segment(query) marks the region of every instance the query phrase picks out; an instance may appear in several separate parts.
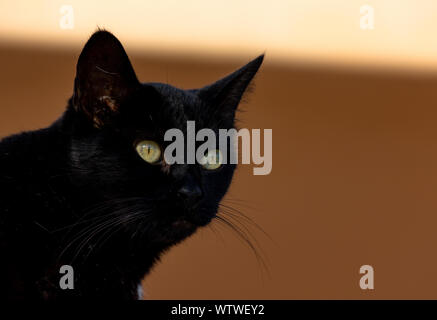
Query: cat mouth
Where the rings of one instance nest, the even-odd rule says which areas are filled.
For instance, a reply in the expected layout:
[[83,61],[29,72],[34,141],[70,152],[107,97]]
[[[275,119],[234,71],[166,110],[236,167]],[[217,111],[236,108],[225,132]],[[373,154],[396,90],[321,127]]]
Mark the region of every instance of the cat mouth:
[[171,223],[171,227],[177,229],[195,229],[199,227],[202,227],[208,224],[211,220],[211,218],[207,216],[204,216],[193,214],[189,215],[187,215],[179,218]]
[[178,220],[177,220],[173,222],[171,226],[175,228],[185,228],[189,229],[197,226],[193,223],[183,218]]
[[205,226],[210,223],[214,215],[212,212],[209,212],[200,208],[191,208],[184,207],[180,208],[171,210],[171,212],[177,212],[179,213],[174,215],[171,219],[167,221],[167,226],[175,232],[184,231],[194,230],[200,227]]

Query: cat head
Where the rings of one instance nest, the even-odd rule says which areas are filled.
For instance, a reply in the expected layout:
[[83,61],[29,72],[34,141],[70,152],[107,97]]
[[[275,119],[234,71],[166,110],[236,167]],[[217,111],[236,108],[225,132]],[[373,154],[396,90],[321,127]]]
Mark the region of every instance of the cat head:
[[263,61],[262,55],[235,72],[216,82],[200,89],[183,90],[167,84],[139,82],[127,55],[120,42],[108,31],[99,31],[91,36],[79,57],[73,95],[69,109],[73,131],[69,158],[71,177],[84,208],[94,205],[105,210],[105,214],[109,214],[124,220],[126,232],[138,231],[147,243],[154,242],[172,244],[177,242],[194,232],[197,227],[207,225],[216,214],[219,204],[229,187],[236,166],[232,164],[223,164],[218,168],[206,168],[199,164],[167,164],[162,156],[169,142],[164,141],[164,134],[169,129],[176,128],[185,132],[188,120],[195,121],[196,129],[209,128],[215,130],[233,128],[238,104]]

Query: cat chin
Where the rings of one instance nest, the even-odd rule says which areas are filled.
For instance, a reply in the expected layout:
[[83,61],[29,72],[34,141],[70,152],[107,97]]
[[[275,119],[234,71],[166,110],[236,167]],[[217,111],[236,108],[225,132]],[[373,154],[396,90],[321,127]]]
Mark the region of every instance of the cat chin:
[[197,216],[195,219],[191,217],[183,218],[178,219],[170,223],[163,231],[164,236],[163,238],[165,243],[170,244],[175,244],[187,238],[197,231],[198,228],[203,227],[207,225],[212,221],[212,217],[204,217],[206,216],[201,217]]
[[178,243],[187,238],[193,234],[194,234],[198,227],[195,225],[191,223],[180,223],[175,226],[173,226],[173,225],[163,232],[165,235],[160,239],[163,244],[167,246],[170,245],[170,246]]
[[175,221],[171,224],[172,229],[173,228],[175,228],[190,229],[194,227],[196,227],[193,223],[184,219],[179,220]]

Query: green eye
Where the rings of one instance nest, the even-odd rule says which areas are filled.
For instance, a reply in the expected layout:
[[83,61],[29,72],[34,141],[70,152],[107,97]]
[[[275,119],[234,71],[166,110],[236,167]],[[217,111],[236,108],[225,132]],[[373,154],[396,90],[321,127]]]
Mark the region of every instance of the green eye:
[[151,164],[157,163],[160,160],[161,156],[161,151],[160,147],[156,142],[148,140],[144,140],[139,142],[136,146],[136,150],[142,159]]
[[211,150],[202,158],[202,162],[201,163],[204,168],[208,170],[215,170],[222,166],[223,161],[223,157],[221,151],[217,149],[215,150]]

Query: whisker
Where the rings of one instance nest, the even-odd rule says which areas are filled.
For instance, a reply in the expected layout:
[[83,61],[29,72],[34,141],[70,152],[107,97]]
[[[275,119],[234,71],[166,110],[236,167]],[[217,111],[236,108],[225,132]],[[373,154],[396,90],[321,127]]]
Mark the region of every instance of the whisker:
[[[136,201],[145,199],[138,197],[130,197],[132,198],[117,199],[113,199],[99,203],[90,207],[86,213],[76,222],[66,227],[56,230],[56,232],[60,230],[69,229],[69,232],[64,236],[64,240],[75,226],[76,227],[87,222],[91,222],[91,224],[78,231],[61,252],[58,257],[58,260],[64,255],[69,248],[82,238],[82,241],[77,245],[81,248],[96,234],[100,232],[104,229],[117,223],[120,214],[126,213],[126,205],[132,202],[136,203]],[[83,219],[84,217],[96,213],[99,215],[88,219]],[[126,215],[121,215],[120,219],[126,218]],[[128,210],[137,210],[131,206]],[[110,210],[110,213],[105,213]]]
[[222,222],[224,224],[234,231],[243,242],[246,243],[254,254],[257,261],[262,270],[263,270],[269,274],[270,274],[269,269],[265,261],[263,256],[259,254],[257,247],[256,247],[242,230],[237,226],[236,226],[231,222],[222,216],[218,215],[216,215],[215,219]]
[[228,216],[231,220],[236,222],[240,227],[240,228],[244,229],[245,233],[247,236],[247,237],[252,239],[258,247],[260,251],[262,251],[261,247],[257,239],[249,228],[238,218],[242,218],[237,215],[231,212],[228,212],[222,209],[220,212],[220,214]]
[[212,234],[213,232],[215,236],[222,242],[224,242],[224,238],[223,237],[219,232],[214,226],[213,224],[209,224],[207,229],[211,230]]
[[235,213],[235,215],[240,217],[244,219],[254,227],[264,234],[270,241],[274,242],[273,238],[257,223],[251,218],[245,214],[241,211],[237,209],[227,205],[220,203],[219,205],[222,209],[224,208],[229,210]]
[[252,205],[249,204],[248,201],[242,199],[232,198],[225,197],[222,201],[222,203],[227,202],[231,203],[232,204],[238,204],[238,205],[246,208],[249,209],[253,210],[258,211],[258,209]]
[[107,228],[105,229],[107,229],[100,237],[96,239],[95,244],[95,245],[91,247],[84,259],[84,260],[88,259],[88,258],[93,251],[97,251],[97,249],[101,248],[109,239],[122,229],[123,226],[126,226],[131,223],[140,219],[142,212],[138,212],[131,215],[131,216],[127,218],[125,217],[113,225]]
[[[120,218],[121,217],[117,216],[100,223],[94,224],[88,227],[83,230],[72,240],[69,243],[63,250],[60,254],[58,258],[58,260],[60,259],[75,242],[79,241],[82,237],[86,237],[95,232],[99,229],[108,225]],[[83,243],[83,239],[79,244],[79,246]],[[85,238],[85,240],[87,239],[89,238]]]

